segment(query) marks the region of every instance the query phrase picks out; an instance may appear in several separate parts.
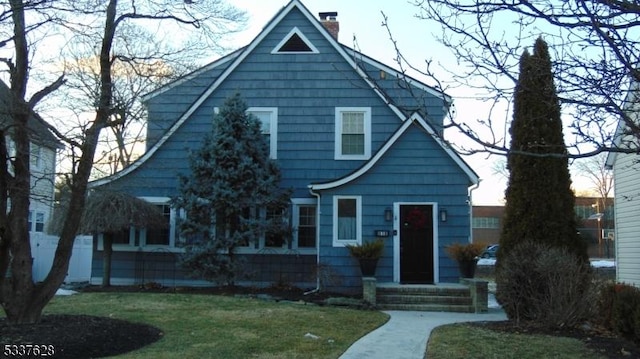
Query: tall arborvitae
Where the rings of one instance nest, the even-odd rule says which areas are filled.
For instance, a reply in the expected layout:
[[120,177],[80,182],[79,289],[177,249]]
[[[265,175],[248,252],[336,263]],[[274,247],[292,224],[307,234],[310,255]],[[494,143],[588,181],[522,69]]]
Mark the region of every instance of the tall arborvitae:
[[[212,131],[205,138],[202,147],[190,156],[191,174],[180,178],[179,195],[174,200],[174,205],[184,210],[187,216],[180,224],[181,233],[190,242],[180,264],[194,276],[231,285],[246,274],[243,263],[234,255],[238,247],[254,246],[261,236],[286,240],[289,229],[284,217],[289,201],[289,191],[279,188],[280,172],[275,161],[269,158],[269,147],[261,131],[261,123],[256,117],[247,113],[247,105],[238,93],[228,99],[214,118]],[[283,214],[278,216],[273,213]]]
[[515,93],[513,119],[510,130],[511,143],[507,166],[509,173],[505,211],[498,259],[505,257],[514,246],[527,240],[566,248],[584,262],[588,260],[586,246],[577,234],[574,210],[575,197],[571,189],[571,182],[562,129],[560,105],[553,79],[552,67],[547,44],[540,38],[536,41],[532,56],[525,50],[520,60],[520,73]]

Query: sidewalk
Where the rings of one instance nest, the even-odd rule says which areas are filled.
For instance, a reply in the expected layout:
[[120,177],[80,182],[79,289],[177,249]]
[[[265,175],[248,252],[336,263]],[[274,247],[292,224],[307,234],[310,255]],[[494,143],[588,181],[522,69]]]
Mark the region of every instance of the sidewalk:
[[432,330],[439,326],[458,322],[481,321],[498,321],[507,319],[503,309],[490,308],[488,313],[479,314],[471,313],[463,313],[408,311],[383,311],[390,315],[390,319],[386,324],[356,341],[339,359],[424,359],[428,339]]

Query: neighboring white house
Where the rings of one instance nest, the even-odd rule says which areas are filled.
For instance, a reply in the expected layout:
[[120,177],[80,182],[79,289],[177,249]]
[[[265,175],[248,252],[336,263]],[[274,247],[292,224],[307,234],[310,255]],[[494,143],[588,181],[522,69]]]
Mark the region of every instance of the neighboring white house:
[[[56,153],[62,146],[55,136],[51,133],[43,119],[35,111],[29,119],[28,126],[30,133],[30,162],[31,178],[30,201],[28,221],[33,259],[33,279],[38,282],[45,278],[51,267],[58,241],[58,236],[46,234],[48,221],[52,218],[55,191]],[[89,281],[92,256],[92,236],[78,236],[74,244],[74,248],[65,282],[74,282]],[[11,128],[13,122],[11,114],[11,93],[9,88],[4,82],[0,81],[0,126],[5,134],[6,144],[9,157],[15,154],[15,146],[10,136]]]
[[[57,149],[61,148],[61,144],[53,134],[49,131],[44,120],[34,112],[29,119],[28,127],[30,131],[30,165],[31,175],[30,206],[28,222],[30,232],[45,233],[47,223],[52,214],[54,194],[56,155]],[[10,99],[12,95],[9,88],[4,82],[0,81],[0,124],[6,136],[7,150],[10,157],[15,153],[15,147],[10,137],[12,120],[10,107],[11,103]]]
[[[607,158],[606,165],[609,169],[613,169],[615,198],[615,242],[617,265],[617,281],[635,285],[640,288],[640,157],[637,153],[630,154],[611,152]],[[636,84],[630,89],[625,101],[624,109],[630,118],[640,124],[640,86]],[[640,150],[637,145],[638,141],[630,141],[626,125],[621,119],[616,132],[615,145],[619,148],[632,149],[636,151]]]

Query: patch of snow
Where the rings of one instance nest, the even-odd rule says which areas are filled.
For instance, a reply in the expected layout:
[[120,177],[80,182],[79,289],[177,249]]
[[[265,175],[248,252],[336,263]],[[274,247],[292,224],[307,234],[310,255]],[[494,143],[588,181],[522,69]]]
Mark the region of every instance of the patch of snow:
[[[591,263],[592,267],[597,268],[611,268],[616,266],[616,264],[615,260],[609,259],[605,259],[601,260],[591,260]],[[480,265],[491,266],[495,265],[497,259],[493,258],[482,258],[478,260],[477,264]]]
[[477,265],[485,265],[487,266],[491,265],[495,265],[496,261],[496,259],[494,258],[482,258],[478,260]]
[[616,263],[615,260],[592,260],[591,263],[592,267],[597,268],[609,268],[616,267]]
[[72,290],[66,289],[62,289],[62,288],[57,290],[56,295],[63,295],[63,296],[76,294],[77,292]]
[[500,304],[497,301],[494,294],[493,293],[489,293],[488,296],[488,308],[491,309],[497,309],[501,308]]

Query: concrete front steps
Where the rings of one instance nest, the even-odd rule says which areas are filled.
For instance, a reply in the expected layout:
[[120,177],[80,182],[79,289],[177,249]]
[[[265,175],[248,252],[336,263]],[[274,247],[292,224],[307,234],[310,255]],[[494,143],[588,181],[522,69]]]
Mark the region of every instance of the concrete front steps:
[[378,285],[376,301],[377,307],[384,310],[438,311],[455,312],[474,313],[475,309],[469,288],[466,286],[434,286],[417,285],[395,286],[384,286]]
[[371,283],[362,282],[369,290],[365,290],[365,300],[371,302],[375,301],[376,308],[383,310],[439,311],[469,313],[482,313],[488,311],[488,299],[487,282],[482,280],[468,279],[462,279],[460,283],[448,283],[433,285],[403,285],[395,283],[375,283],[375,278],[366,278]]

